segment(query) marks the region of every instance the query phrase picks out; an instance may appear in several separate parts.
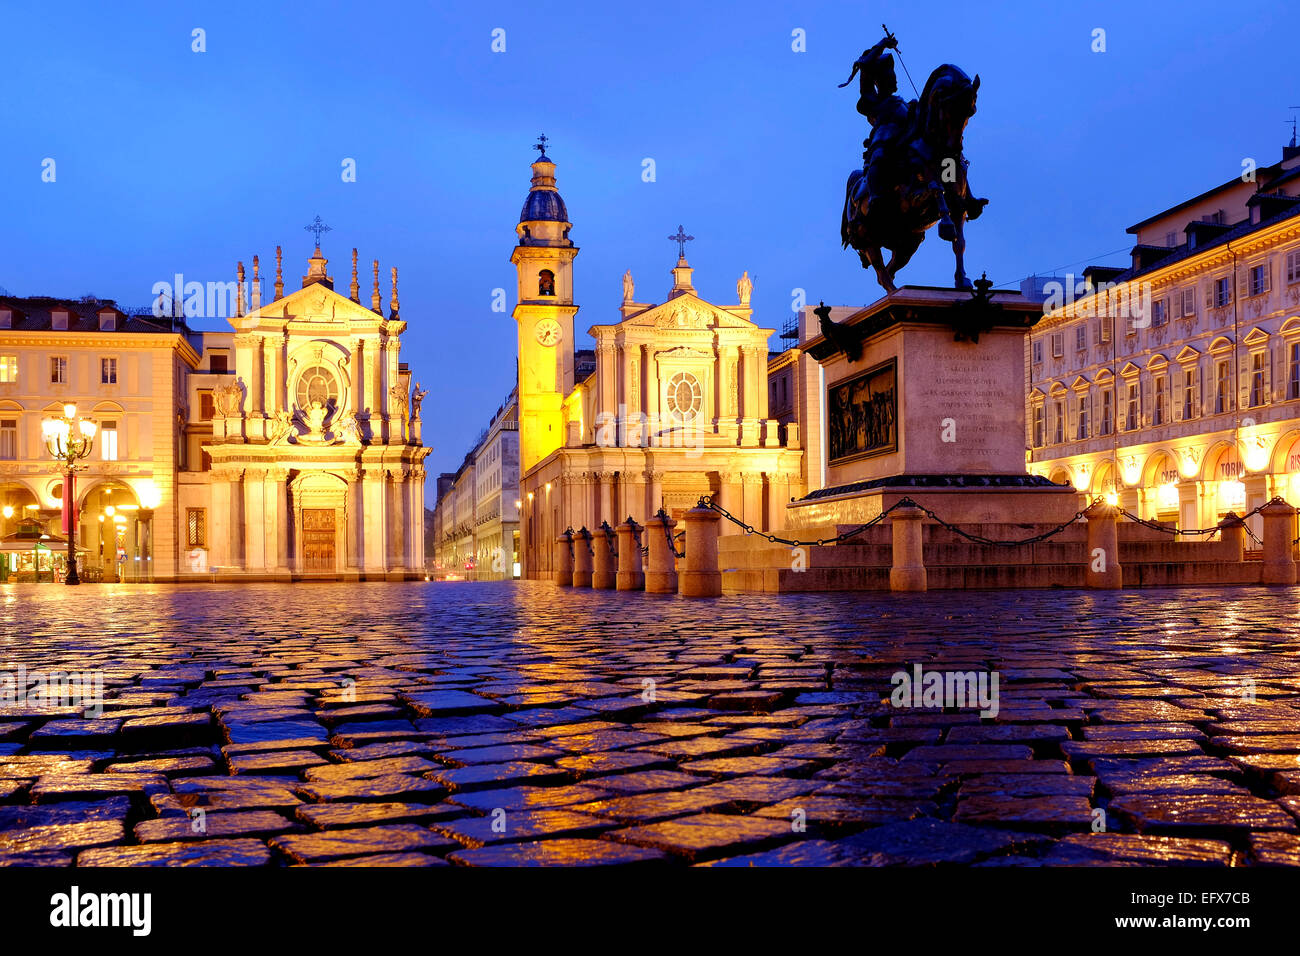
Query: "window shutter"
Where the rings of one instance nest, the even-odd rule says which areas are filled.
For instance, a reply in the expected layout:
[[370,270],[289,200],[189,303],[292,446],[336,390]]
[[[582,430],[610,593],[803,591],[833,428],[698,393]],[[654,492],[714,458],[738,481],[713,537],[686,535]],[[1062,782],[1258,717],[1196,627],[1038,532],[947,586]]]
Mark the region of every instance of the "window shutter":
[[1263,265],[1263,292],[1268,293],[1272,291],[1271,277],[1272,267],[1272,257],[1266,259]]
[[1237,292],[1239,300],[1249,297],[1250,293],[1250,269],[1247,268],[1237,274]]
[[1207,309],[1211,309],[1215,307],[1215,284],[1214,280],[1210,280],[1206,288],[1205,305]]

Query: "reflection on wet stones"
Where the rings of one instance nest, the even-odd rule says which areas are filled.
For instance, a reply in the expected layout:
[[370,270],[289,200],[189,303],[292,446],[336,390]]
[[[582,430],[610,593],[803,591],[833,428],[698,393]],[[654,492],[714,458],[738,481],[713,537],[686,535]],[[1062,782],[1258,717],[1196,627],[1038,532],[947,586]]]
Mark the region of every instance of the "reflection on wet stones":
[[[368,585],[365,606],[348,586],[225,588],[54,589],[23,586],[23,600],[0,606],[0,626],[25,635],[0,668],[103,670],[108,695],[100,717],[76,707],[0,706],[0,865],[826,865],[1300,865],[1300,611],[1259,591],[1009,594],[921,595],[902,613],[886,595],[729,596],[707,605],[654,601],[636,593],[570,592],[542,584]],[[998,715],[988,720],[971,708],[892,708],[890,676],[919,663],[928,671],[996,671],[1001,678]],[[1225,599],[1234,601],[1234,621],[1212,632],[1176,621],[1213,618]],[[87,624],[74,635],[47,622],[54,599]],[[267,609],[250,632],[245,611],[250,600]],[[1105,810],[1108,833],[1091,833],[1097,810]]]

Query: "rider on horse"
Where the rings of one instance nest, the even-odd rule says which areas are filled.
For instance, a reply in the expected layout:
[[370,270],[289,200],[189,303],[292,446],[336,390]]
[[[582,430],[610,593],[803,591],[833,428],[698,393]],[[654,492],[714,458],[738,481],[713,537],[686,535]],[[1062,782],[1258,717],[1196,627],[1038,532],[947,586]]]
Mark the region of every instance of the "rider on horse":
[[915,101],[908,102],[897,94],[898,87],[893,58],[883,51],[897,48],[897,39],[891,34],[865,52],[854,64],[848,83],[856,72],[860,74],[860,95],[856,108],[873,126],[869,138],[864,141],[864,161],[866,198],[868,209],[884,192],[885,168],[897,154],[896,145],[906,145],[905,135],[914,122]]

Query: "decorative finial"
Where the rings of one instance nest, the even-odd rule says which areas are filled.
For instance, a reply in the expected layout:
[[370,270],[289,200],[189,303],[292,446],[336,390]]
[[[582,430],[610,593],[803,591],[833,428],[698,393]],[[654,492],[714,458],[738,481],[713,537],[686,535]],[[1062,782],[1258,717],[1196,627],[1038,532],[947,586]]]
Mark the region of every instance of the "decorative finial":
[[378,314],[382,315],[382,305],[379,281],[379,262],[377,258],[373,262],[373,275],[372,310]]
[[282,255],[281,248],[278,244],[276,250],[276,264],[275,283],[274,287],[276,300],[283,298],[283,284],[281,264]]
[[545,152],[546,145],[550,140],[542,133],[538,138],[537,143],[533,145],[533,148],[539,151],[539,161],[550,161]]
[[253,280],[251,288],[251,310],[258,310],[261,306],[260,277],[259,260],[258,256],[254,254],[253,261]]
[[303,228],[307,231],[311,232],[315,234],[315,243],[318,250],[320,246],[320,238],[323,233],[333,230],[322,222],[318,214],[312,222]]
[[358,265],[358,252],[355,246],[352,250],[352,274],[350,288],[350,299],[355,302],[359,302]]
[[390,301],[390,313],[389,318],[394,320],[398,319],[399,315],[398,284],[398,271],[397,267],[392,267],[391,272],[391,277],[392,289]]
[[243,261],[237,262],[237,292],[236,317],[242,317],[245,313],[245,271]]
[[680,225],[676,235],[670,235],[667,239],[679,243],[679,259],[684,259],[684,250],[685,242],[689,241],[693,241],[695,237],[684,234],[684,228]]

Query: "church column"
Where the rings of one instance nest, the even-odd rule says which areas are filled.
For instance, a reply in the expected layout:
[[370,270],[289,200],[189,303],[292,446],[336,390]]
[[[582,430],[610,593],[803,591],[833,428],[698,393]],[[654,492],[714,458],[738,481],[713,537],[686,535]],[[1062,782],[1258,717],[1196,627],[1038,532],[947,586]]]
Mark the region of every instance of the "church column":
[[352,403],[351,411],[360,419],[365,407],[365,400],[362,390],[363,385],[362,364],[362,343],[360,339],[354,338],[350,341],[351,353],[349,358],[350,366],[350,386]]
[[278,376],[276,372],[276,368],[278,357],[274,340],[270,337],[261,338],[263,359],[262,370],[262,410],[269,418],[276,410],[276,393],[278,385]]
[[[739,519],[743,519],[743,502],[735,487],[736,476],[732,472],[719,471],[719,480],[718,504],[729,513]],[[724,517],[720,524],[720,534],[726,535],[736,533],[738,527]]]
[[382,576],[386,569],[386,543],[385,536],[386,520],[384,495],[386,478],[382,470],[367,468],[363,480],[363,507],[358,519],[361,526],[364,544],[363,569],[369,577]]
[[768,509],[767,524],[767,533],[774,533],[786,527],[786,506],[789,496],[789,476],[783,473],[768,473],[767,478]]
[[662,484],[665,473],[661,470],[648,470],[644,473],[647,480],[648,494],[648,499],[646,503],[646,518],[653,517],[663,505],[663,491]]
[[604,413],[618,416],[619,410],[616,386],[617,380],[616,350],[612,344],[600,343],[597,347],[598,376],[597,415]]
[[[645,361],[644,366],[645,376],[646,408],[649,419],[648,429],[650,436],[657,436],[662,428],[661,418],[662,414],[658,364],[651,346],[647,345],[645,349]],[[652,442],[648,439],[642,444],[649,446]],[[658,444],[657,437],[652,444]]]
[[345,568],[353,572],[359,572],[364,565],[365,536],[362,517],[364,513],[364,471],[358,467],[346,475],[347,484],[345,501],[347,523]]
[[379,350],[377,339],[366,339],[362,352],[358,359],[359,363],[364,365],[363,373],[365,401],[371,437],[371,441],[378,443],[382,441],[382,418],[383,408],[379,386],[381,369],[378,357]]
[[390,574],[402,572],[407,564],[405,551],[406,545],[405,521],[406,511],[406,485],[405,476],[387,473],[385,483],[387,555],[387,569]]
[[267,545],[265,503],[265,487],[266,471],[258,469],[247,469],[244,475],[243,489],[244,493],[244,534],[246,546],[246,569],[250,571],[262,571],[266,569]]
[[751,447],[758,445],[758,420],[762,417],[759,412],[757,370],[758,363],[757,350],[743,346],[740,350],[741,362],[741,380],[743,384],[742,401],[742,446]]
[[208,515],[209,526],[208,531],[209,554],[208,559],[209,567],[226,568],[230,566],[230,522],[231,500],[231,476],[224,472],[212,472],[211,509]]
[[277,468],[268,471],[265,492],[267,543],[266,550],[267,566],[281,572],[288,571],[288,532],[287,469]]
[[[757,530],[761,530],[764,518],[762,505],[763,483],[763,477],[761,473],[756,472],[740,473],[741,497],[743,515],[737,516]],[[734,528],[738,533],[742,529]]]
[[[415,526],[410,529],[413,534],[412,563],[413,569],[422,574],[426,571],[426,562],[424,526],[425,504],[425,471],[422,466],[412,470],[411,483],[413,502],[412,513],[415,517]],[[514,542],[510,542],[511,548]]]
[[622,474],[624,486],[624,507],[627,513],[619,513],[620,522],[630,516],[639,524],[643,524],[647,516],[646,507],[647,489],[644,472],[626,471]]
[[598,472],[597,477],[599,484],[599,498],[597,518],[592,527],[599,527],[602,521],[608,521],[613,527],[618,523],[618,519],[613,509],[615,505],[613,484],[615,475],[611,472]]

